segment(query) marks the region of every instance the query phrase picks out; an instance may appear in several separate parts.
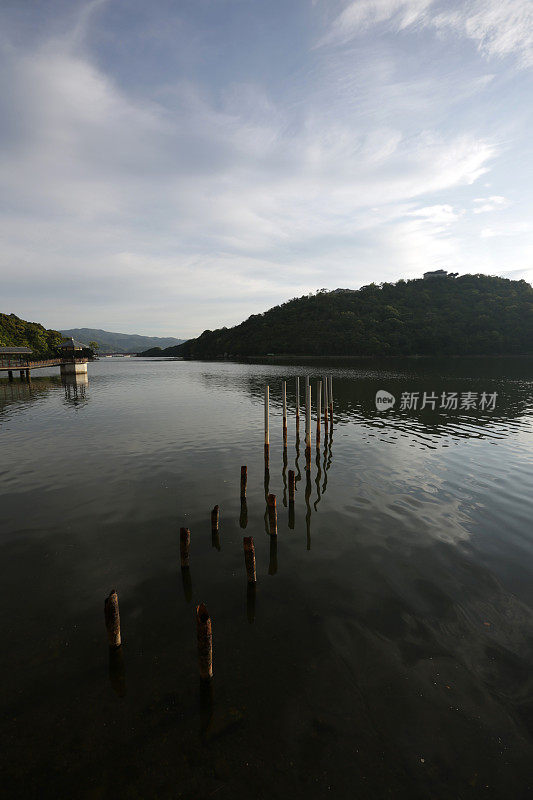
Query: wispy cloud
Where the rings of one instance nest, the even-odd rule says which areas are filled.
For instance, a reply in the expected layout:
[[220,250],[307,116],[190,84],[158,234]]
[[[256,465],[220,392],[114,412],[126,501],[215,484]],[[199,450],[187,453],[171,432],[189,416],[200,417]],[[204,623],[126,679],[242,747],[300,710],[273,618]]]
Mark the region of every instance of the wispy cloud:
[[332,22],[328,31],[320,40],[320,45],[345,44],[374,26],[381,25],[398,32],[416,27],[434,29],[440,32],[448,32],[473,41],[484,56],[501,58],[508,56],[514,56],[522,67],[533,66],[533,3],[529,0],[471,0],[467,2],[454,2],[438,0],[357,0],[349,3]]
[[473,210],[475,214],[486,213],[498,210],[503,210],[509,206],[509,202],[504,196],[492,196],[484,198],[474,198],[474,206]]
[[533,230],[533,224],[527,221],[517,221],[515,222],[510,222],[504,225],[496,227],[490,227],[484,228],[481,232],[481,238],[510,237],[529,235]]
[[434,17],[432,24],[439,30],[448,30],[472,40],[484,56],[501,58],[513,55],[523,68],[533,66],[533,3],[529,0],[474,0],[469,3],[461,3],[458,7],[445,10]]
[[389,23],[397,30],[403,30],[422,21],[434,0],[355,0],[347,5],[344,9],[334,20],[328,32],[321,40],[320,44],[343,44],[349,41],[355,36],[367,30],[372,26],[384,23]]

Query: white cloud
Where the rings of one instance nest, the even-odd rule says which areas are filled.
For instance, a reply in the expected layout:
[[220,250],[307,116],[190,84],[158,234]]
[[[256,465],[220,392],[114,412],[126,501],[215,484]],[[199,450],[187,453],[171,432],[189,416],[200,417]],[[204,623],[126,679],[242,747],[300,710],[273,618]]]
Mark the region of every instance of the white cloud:
[[475,214],[491,212],[497,210],[503,210],[509,206],[509,202],[504,196],[492,196],[485,198],[475,198],[473,202],[476,204],[473,210]]
[[445,231],[459,219],[463,212],[455,210],[450,204],[441,204],[417,209],[413,211],[409,212],[409,216],[415,217],[425,221],[433,226],[435,234]]
[[449,31],[458,36],[472,40],[484,56],[501,58],[508,56],[515,56],[522,67],[533,66],[533,3],[529,0],[471,0],[467,2],[454,2],[439,0],[356,0],[349,3],[333,21],[327,33],[320,41],[321,45],[342,45],[376,25],[385,24],[396,32],[417,26],[421,28],[433,28],[440,32]]
[[390,21],[396,30],[402,30],[421,21],[434,0],[356,0],[348,5],[334,20],[328,32],[321,40],[321,44],[343,44],[362,32],[374,25]]
[[533,3],[529,0],[473,0],[472,2],[459,4],[456,8],[448,9],[434,17],[432,24],[439,30],[449,29],[458,35],[462,35],[476,43],[479,50],[484,56],[501,58],[508,56],[515,56],[523,67],[533,66]]
[[480,234],[481,238],[509,237],[520,236],[530,234],[533,230],[533,224],[525,221],[517,221],[515,222],[509,222],[503,226],[487,228],[483,229]]

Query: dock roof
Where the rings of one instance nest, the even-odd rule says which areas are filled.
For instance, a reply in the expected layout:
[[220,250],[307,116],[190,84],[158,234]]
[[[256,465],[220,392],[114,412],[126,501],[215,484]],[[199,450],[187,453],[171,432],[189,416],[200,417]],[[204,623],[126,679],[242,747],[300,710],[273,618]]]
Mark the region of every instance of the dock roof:
[[84,349],[88,346],[70,337],[62,341],[58,346],[59,348],[78,349]]

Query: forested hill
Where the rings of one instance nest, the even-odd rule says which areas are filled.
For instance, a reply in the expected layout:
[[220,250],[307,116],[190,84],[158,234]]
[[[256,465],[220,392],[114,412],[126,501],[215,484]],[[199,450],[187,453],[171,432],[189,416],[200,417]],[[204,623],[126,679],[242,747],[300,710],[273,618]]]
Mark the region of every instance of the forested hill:
[[483,275],[466,275],[459,277],[420,279],[365,286],[358,290],[325,291],[291,300],[262,314],[254,315],[236,327],[209,331],[179,346],[160,351],[161,355],[176,355],[191,358],[206,358],[226,356],[257,356],[273,354],[317,355],[324,356],[514,354],[533,353],[533,288],[528,283]]
[[55,353],[55,348],[62,342],[62,336],[58,331],[46,329],[39,323],[25,321],[12,314],[0,313],[0,346],[29,346],[37,357]]

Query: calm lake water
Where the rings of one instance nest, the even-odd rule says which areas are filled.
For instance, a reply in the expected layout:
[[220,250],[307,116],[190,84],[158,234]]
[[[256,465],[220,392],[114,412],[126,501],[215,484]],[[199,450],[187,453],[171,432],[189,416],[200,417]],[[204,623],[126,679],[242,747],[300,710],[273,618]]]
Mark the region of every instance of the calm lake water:
[[[88,385],[64,386],[55,371],[36,373],[31,385],[0,379],[0,461],[1,687],[0,757],[2,794],[10,798],[410,798],[530,798],[533,792],[533,361],[524,359],[421,361],[285,365],[160,361],[106,358],[89,365]],[[306,476],[301,418],[299,449],[295,442],[294,377],[309,374],[313,386],[324,373],[334,376],[334,429],[317,453],[314,421],[312,469]],[[497,392],[495,410],[398,410],[402,392]],[[210,689],[200,687],[197,668],[195,606],[205,600],[213,623],[214,680]],[[110,660],[103,617],[103,599],[113,587],[119,592],[123,640],[122,653]],[[263,387],[271,386],[271,461],[268,486],[263,461]],[[254,536],[258,577],[255,596],[247,591],[242,535]],[[278,496],[278,540],[265,532],[265,492]],[[191,528],[191,574],[182,576],[179,553],[179,526]],[[286,460],[282,449],[281,380],[288,379],[289,433]],[[297,487],[294,522],[288,517],[287,470],[296,469]],[[395,408],[380,414],[373,399],[380,388],[397,397]],[[240,508],[240,465],[248,465],[247,509]],[[211,538],[210,509],[220,505],[220,541]]]

